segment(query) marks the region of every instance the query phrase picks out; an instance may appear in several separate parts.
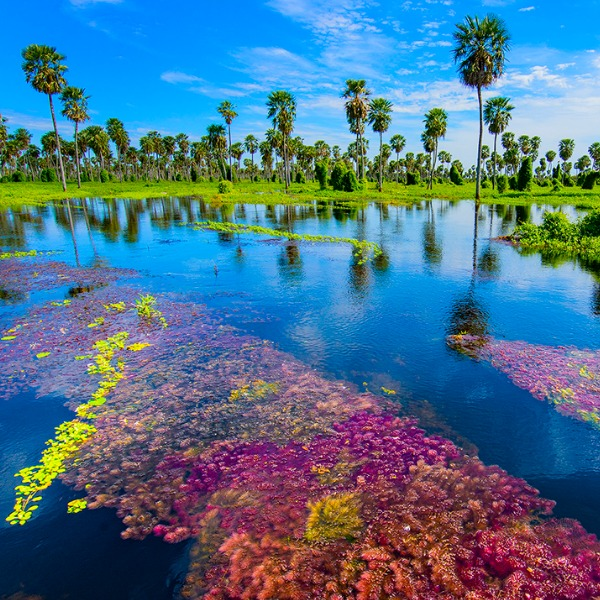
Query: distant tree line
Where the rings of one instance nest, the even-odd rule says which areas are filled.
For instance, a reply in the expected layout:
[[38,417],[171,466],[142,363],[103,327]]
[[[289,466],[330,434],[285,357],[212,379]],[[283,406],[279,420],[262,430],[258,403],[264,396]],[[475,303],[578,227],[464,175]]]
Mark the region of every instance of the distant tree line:
[[[465,180],[475,181],[477,199],[483,186],[525,191],[535,182],[541,185],[593,187],[600,169],[600,142],[593,143],[583,155],[572,162],[576,142],[570,138],[561,140],[557,149],[541,154],[539,136],[517,135],[507,130],[513,108],[509,98],[498,96],[482,102],[481,93],[502,75],[509,37],[503,22],[491,14],[482,19],[470,17],[456,26],[454,54],[461,82],[477,90],[480,121],[477,163],[465,171],[461,162],[439,147],[448,127],[448,114],[443,108],[433,107],[424,116],[424,128],[421,138],[423,152],[402,154],[406,145],[405,137],[396,132],[384,143],[384,136],[391,127],[393,106],[386,98],[372,98],[365,80],[347,79],[342,94],[349,131],[357,137],[344,149],[320,139],[309,146],[300,136],[293,136],[297,106],[295,97],[287,90],[275,90],[267,96],[266,115],[273,125],[265,131],[262,141],[251,133],[242,140],[232,141],[232,125],[238,114],[232,102],[225,100],[216,108],[224,122],[210,124],[201,139],[193,142],[185,132],[173,136],[151,131],[141,137],[136,149],[122,121],[112,117],[103,125],[82,126],[90,119],[85,89],[67,85],[65,57],[49,46],[31,45],[22,51],[23,69],[27,80],[35,90],[48,96],[54,130],[41,136],[40,146],[31,143],[32,135],[23,127],[10,132],[6,120],[0,114],[0,181],[60,181],[66,191],[67,182],[107,181],[170,180],[198,182],[205,180],[269,180],[283,183],[287,189],[292,182],[318,181],[321,187],[354,192],[366,181],[376,181],[380,192],[386,180],[413,186],[424,181],[431,190],[435,182],[447,181],[460,185]],[[62,116],[73,124],[73,139],[65,140],[58,134],[53,96],[59,97]],[[369,140],[364,137],[367,124],[378,137],[378,154],[368,159]],[[492,149],[483,142],[484,123],[493,138]]]

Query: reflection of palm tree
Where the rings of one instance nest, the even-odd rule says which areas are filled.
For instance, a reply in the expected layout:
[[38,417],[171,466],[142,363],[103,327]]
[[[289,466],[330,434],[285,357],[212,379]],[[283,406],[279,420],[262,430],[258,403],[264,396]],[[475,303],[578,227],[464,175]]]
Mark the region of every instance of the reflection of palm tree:
[[423,256],[425,260],[430,266],[439,265],[442,261],[443,251],[442,246],[437,239],[435,218],[431,201],[427,203],[432,207],[428,212],[428,218],[423,227]]

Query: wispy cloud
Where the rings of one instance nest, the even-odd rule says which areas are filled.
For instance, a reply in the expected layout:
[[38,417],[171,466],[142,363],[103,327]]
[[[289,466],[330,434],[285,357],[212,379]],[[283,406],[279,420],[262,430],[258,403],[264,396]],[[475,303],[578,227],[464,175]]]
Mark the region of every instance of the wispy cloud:
[[517,10],[520,12],[529,12],[535,10],[536,7],[534,6],[527,6],[529,7],[524,7]]
[[567,78],[552,72],[548,66],[537,65],[532,67],[527,73],[523,73],[516,71],[508,71],[506,77],[499,82],[502,87],[507,86],[513,86],[523,88],[531,88],[535,86],[539,92],[539,85],[543,84],[548,87],[553,88],[565,88],[569,87]]
[[182,72],[174,71],[168,71],[161,74],[160,79],[168,83],[175,84],[190,84],[202,82],[203,80],[199,77]]
[[104,3],[105,4],[120,4],[125,0],[70,0],[70,2],[73,6],[82,7],[94,4]]

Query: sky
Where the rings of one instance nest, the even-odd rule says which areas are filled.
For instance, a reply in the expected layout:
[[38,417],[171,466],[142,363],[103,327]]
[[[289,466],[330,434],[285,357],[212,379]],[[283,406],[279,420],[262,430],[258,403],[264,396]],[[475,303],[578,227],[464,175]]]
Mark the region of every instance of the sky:
[[[271,124],[266,117],[266,98],[271,91],[282,89],[292,92],[298,101],[294,133],[309,145],[320,139],[345,150],[354,137],[348,130],[341,94],[348,78],[365,79],[373,97],[385,97],[393,103],[392,123],[383,141],[400,132],[407,140],[405,151],[422,152],[421,136],[425,112],[437,106],[448,111],[447,136],[439,144],[467,167],[475,162],[478,129],[476,92],[460,84],[452,56],[453,32],[467,15],[484,17],[489,12],[503,19],[511,37],[504,76],[484,92],[484,98],[507,95],[515,107],[509,129],[517,135],[540,136],[542,153],[557,148],[560,138],[574,138],[576,160],[600,137],[600,0],[473,0],[228,0],[222,3],[204,0],[32,0],[2,3],[3,32],[0,41],[0,114],[8,119],[9,133],[20,127],[28,128],[37,144],[41,135],[52,128],[47,98],[29,87],[21,67],[21,50],[31,43],[50,45],[66,56],[68,84],[86,88],[92,124],[103,124],[112,116],[121,119],[136,146],[140,136],[154,129],[165,135],[188,134],[193,142],[206,134],[207,125],[223,122],[216,109],[222,100],[233,101],[239,116],[231,123],[234,143],[252,133],[261,140]],[[72,140],[73,128],[58,114],[61,136]],[[371,157],[378,151],[378,135],[368,130]],[[493,139],[486,133],[484,142],[492,147]]]

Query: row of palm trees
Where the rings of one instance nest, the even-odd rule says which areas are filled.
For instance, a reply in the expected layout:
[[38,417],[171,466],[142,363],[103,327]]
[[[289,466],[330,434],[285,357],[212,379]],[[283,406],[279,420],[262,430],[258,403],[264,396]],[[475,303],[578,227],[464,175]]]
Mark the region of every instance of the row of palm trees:
[[[163,136],[156,130],[140,138],[139,150],[133,147],[123,123],[115,118],[108,119],[105,127],[92,125],[80,131],[80,125],[89,120],[88,99],[84,89],[66,85],[64,56],[49,46],[31,45],[22,51],[25,78],[36,91],[47,94],[55,133],[42,136],[42,151],[31,145],[31,136],[25,129],[19,129],[9,136],[0,115],[0,144],[1,168],[8,164],[10,169],[25,164],[35,177],[36,163],[44,154],[48,167],[53,161],[66,190],[65,164],[81,186],[80,155],[88,178],[110,171],[120,179],[135,177],[196,179],[200,176],[216,176],[233,180],[235,174],[253,179],[260,174],[253,155],[260,152],[263,177],[279,176],[287,188],[298,173],[310,178],[317,162],[329,159],[346,161],[360,181],[368,176],[377,180],[378,190],[382,190],[384,178],[396,179],[412,169],[419,170],[431,189],[435,177],[449,173],[443,166],[449,163],[439,150],[439,140],[446,135],[448,114],[441,108],[433,108],[426,113],[421,139],[426,155],[399,157],[407,142],[401,134],[394,134],[386,145],[382,137],[391,125],[393,104],[385,98],[373,98],[364,79],[347,79],[342,93],[349,130],[357,137],[344,154],[338,146],[330,148],[322,139],[307,147],[300,137],[292,137],[297,110],[296,99],[288,90],[276,90],[267,97],[267,118],[273,122],[262,143],[253,135],[247,135],[243,142],[232,143],[232,123],[237,116],[236,107],[229,101],[224,101],[216,108],[226,124],[211,124],[199,142],[191,142],[186,134]],[[509,98],[499,96],[482,103],[482,90],[490,86],[502,75],[510,37],[503,22],[492,14],[481,19],[469,16],[455,28],[453,55],[462,84],[477,90],[479,113],[479,136],[476,168],[469,170],[476,182],[476,197],[479,198],[482,176],[488,173],[494,186],[498,170],[515,173],[524,158],[530,156],[535,162],[541,141],[538,137],[521,136],[517,140],[507,129],[513,108]],[[55,94],[60,94],[63,116],[74,124],[74,142],[66,142],[58,136],[53,100]],[[371,162],[367,158],[368,141],[364,138],[366,123],[379,135],[379,153]],[[590,157],[583,156],[575,163],[576,169],[598,168],[598,143],[589,148]],[[562,140],[559,147],[563,170],[569,172],[574,140]],[[557,154],[550,150],[540,161],[538,176],[545,176]],[[483,143],[484,123],[494,138],[493,153]],[[498,136],[505,151],[503,155],[498,154]],[[242,170],[241,161],[245,153],[250,154]],[[116,149],[116,161],[110,146],[111,141]],[[396,161],[389,161],[392,151],[396,153]],[[454,161],[454,165],[462,171],[459,161]],[[273,152],[282,162],[273,161]],[[442,164],[437,167],[438,155]]]

